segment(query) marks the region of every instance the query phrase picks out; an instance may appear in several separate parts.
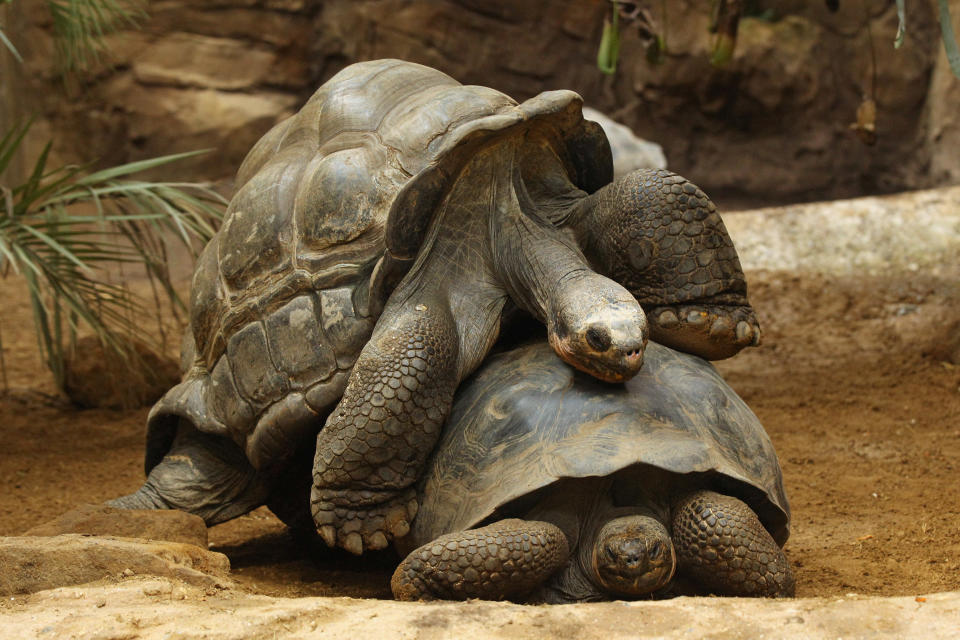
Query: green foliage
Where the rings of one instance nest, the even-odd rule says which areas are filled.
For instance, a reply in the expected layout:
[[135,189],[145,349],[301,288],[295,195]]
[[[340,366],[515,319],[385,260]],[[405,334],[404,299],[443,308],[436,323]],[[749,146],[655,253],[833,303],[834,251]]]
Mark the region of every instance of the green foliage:
[[952,71],[956,77],[960,78],[960,48],[958,48],[957,38],[954,32],[950,13],[948,0],[938,0],[939,8],[939,19],[941,27],[941,33],[949,65]]
[[[732,58],[736,45],[738,23],[741,16],[746,15],[763,19],[772,19],[773,10],[762,8],[762,3],[746,0],[713,0],[713,11],[711,30],[716,36],[711,54],[710,63],[716,66],[723,66]],[[598,53],[597,66],[604,73],[613,74],[616,69],[620,46],[618,14],[623,11],[632,22],[644,13],[640,2],[615,0],[610,0],[612,7],[612,17],[605,18],[604,28]],[[960,47],[954,32],[949,9],[949,0],[937,0],[942,39],[950,67],[955,76],[960,77]],[[651,43],[647,45],[646,58],[652,63],[662,62],[665,46],[662,35],[649,30],[649,21],[641,21],[641,37]],[[894,43],[895,48],[901,48],[906,32],[906,0],[896,0],[898,28]],[[839,9],[839,0],[827,0],[827,7],[834,12]],[[665,8],[662,13],[666,16]]]
[[[938,8],[938,14],[941,30],[941,37],[951,71],[956,77],[960,78],[960,48],[953,28],[951,15],[949,9],[949,0],[937,0]],[[898,29],[894,44],[897,49],[902,46],[906,30],[905,0],[896,0],[898,20]]]
[[620,42],[619,25],[619,8],[617,0],[611,0],[612,7],[610,16],[605,18],[603,31],[597,57],[597,65],[600,72],[610,75],[615,73],[619,55]]
[[[27,284],[41,353],[59,388],[63,388],[65,355],[82,324],[90,328],[101,342],[124,356],[130,353],[131,340],[143,339],[141,323],[144,310],[138,300],[122,286],[106,281],[105,265],[142,264],[152,283],[160,286],[172,302],[183,307],[172,285],[167,263],[166,236],[177,238],[192,252],[214,234],[225,203],[219,195],[203,185],[137,181],[128,178],[137,173],[197,154],[185,153],[136,162],[91,173],[75,166],[47,167],[49,143],[39,155],[27,180],[12,187],[0,184],[3,200],[0,210],[0,275],[19,274]],[[22,145],[30,124],[10,129],[0,141],[0,175]],[[90,213],[76,212],[84,204]]]
[[[215,234],[225,208],[225,200],[205,184],[140,181],[135,175],[203,152],[189,152],[130,163],[98,171],[72,165],[49,167],[49,142],[33,163],[30,174],[17,184],[0,183],[0,278],[14,273],[27,284],[40,351],[59,388],[64,390],[66,357],[81,327],[88,327],[101,343],[129,361],[135,354],[134,343],[148,343],[141,322],[151,314],[142,302],[123,286],[110,281],[110,270],[128,264],[143,268],[155,293],[153,315],[159,318],[161,300],[165,298],[175,311],[186,309],[173,287],[168,266],[168,241],[182,243],[192,255]],[[134,26],[144,17],[142,0],[48,0],[59,64],[64,73],[87,69],[105,50],[105,36],[123,26]],[[31,123],[27,123],[0,132],[0,177],[22,150]],[[21,57],[0,26],[0,41],[18,61]],[[0,370],[4,367],[0,344]]]
[[896,0],[896,4],[898,20],[898,28],[894,43],[894,47],[898,49],[902,46],[904,40],[906,28],[905,19],[905,0]]
[[112,0],[47,0],[53,23],[54,39],[57,51],[57,57],[63,70],[87,69],[98,60],[103,49],[105,36],[119,28],[136,26],[145,16],[142,0],[127,0],[119,2]]
[[744,11],[744,4],[739,0],[715,0],[711,23],[711,31],[716,34],[710,58],[710,62],[713,66],[722,67],[729,63],[733,56],[736,46],[739,23]]
[[[58,66],[64,72],[87,69],[98,60],[105,49],[105,37],[121,28],[137,26],[146,16],[143,0],[45,0],[51,16]],[[22,62],[21,56],[0,25],[0,41],[17,60]],[[1,4],[9,4],[13,0],[2,0]]]
[[2,25],[0,25],[0,44],[3,44],[9,51],[17,60],[19,62],[23,62],[22,58],[17,49],[5,34],[2,28]]

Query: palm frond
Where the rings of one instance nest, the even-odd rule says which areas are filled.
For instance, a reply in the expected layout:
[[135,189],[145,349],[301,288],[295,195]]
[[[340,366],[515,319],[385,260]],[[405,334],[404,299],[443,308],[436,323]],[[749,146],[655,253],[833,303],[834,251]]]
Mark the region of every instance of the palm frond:
[[58,61],[63,72],[88,68],[99,59],[105,48],[105,37],[116,30],[126,27],[134,27],[146,16],[143,0],[47,0],[52,20]]
[[14,57],[18,62],[22,63],[23,60],[19,52],[13,44],[9,39],[4,32],[2,28],[0,28],[0,41],[4,46]]
[[[134,174],[193,156],[196,152],[138,161],[91,173],[75,166],[48,167],[50,145],[38,155],[26,180],[11,187],[0,185],[0,274],[12,272],[23,277],[29,293],[40,350],[59,387],[64,388],[66,354],[82,327],[92,330],[101,343],[123,356],[133,353],[130,344],[143,338],[142,318],[151,314],[144,304],[121,285],[110,282],[107,266],[128,264],[143,265],[155,292],[161,290],[175,312],[185,309],[170,276],[167,244],[172,238],[195,256],[217,229],[227,201],[206,184],[139,181]],[[20,148],[30,123],[5,131],[0,138],[0,170]]]
[[939,12],[939,20],[941,27],[941,34],[950,69],[958,79],[960,77],[960,47],[953,29],[952,20],[949,9],[949,4],[948,0],[938,0]]

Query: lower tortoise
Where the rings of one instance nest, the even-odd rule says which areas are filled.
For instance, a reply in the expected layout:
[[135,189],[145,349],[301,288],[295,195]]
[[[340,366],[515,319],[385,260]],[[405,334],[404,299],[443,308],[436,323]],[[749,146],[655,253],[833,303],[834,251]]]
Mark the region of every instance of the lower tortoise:
[[458,599],[473,598],[565,602],[638,597],[665,591],[743,596],[793,596],[795,580],[781,547],[789,535],[789,508],[775,451],[758,419],[706,361],[651,342],[642,371],[625,385],[605,385],[562,364],[542,342],[500,354],[490,359],[459,391],[443,436],[421,483],[421,509],[401,547],[412,550],[393,575],[392,590],[398,599]]

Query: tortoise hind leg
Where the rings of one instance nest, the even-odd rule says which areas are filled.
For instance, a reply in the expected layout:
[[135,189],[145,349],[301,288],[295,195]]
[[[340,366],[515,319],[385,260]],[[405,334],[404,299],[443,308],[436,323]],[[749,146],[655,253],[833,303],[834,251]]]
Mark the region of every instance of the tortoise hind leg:
[[542,584],[566,563],[569,556],[568,541],[560,528],[545,522],[509,519],[499,521],[485,527],[445,535],[412,551],[398,567],[392,577],[391,588],[397,600],[465,599],[474,598],[494,600],[521,599]]
[[266,484],[235,444],[224,438],[202,433],[182,421],[171,447],[160,463],[151,469],[145,483],[137,492],[107,502],[111,506],[128,509],[176,509],[202,517],[208,526],[221,523],[244,514],[266,502],[268,492]]
[[789,597],[794,595],[795,583],[791,569],[784,553],[763,526],[754,512],[743,502],[735,498],[709,491],[697,491],[681,497],[674,506],[672,525],[672,536],[677,556],[677,574],[689,579],[703,589],[720,595],[774,597]]

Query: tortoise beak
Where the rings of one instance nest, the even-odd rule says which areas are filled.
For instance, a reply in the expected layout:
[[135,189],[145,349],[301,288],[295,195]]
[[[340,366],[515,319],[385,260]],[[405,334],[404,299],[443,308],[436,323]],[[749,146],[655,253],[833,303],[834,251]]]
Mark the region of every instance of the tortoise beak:
[[643,363],[643,356],[649,336],[649,328],[645,314],[631,296],[628,300],[616,300],[610,301],[566,324],[564,329],[559,330],[549,327],[549,341],[555,352],[568,364],[601,380],[613,383],[623,383],[638,373]]

